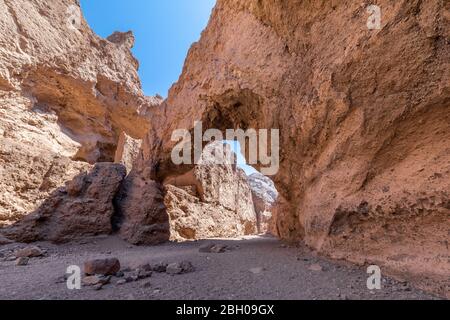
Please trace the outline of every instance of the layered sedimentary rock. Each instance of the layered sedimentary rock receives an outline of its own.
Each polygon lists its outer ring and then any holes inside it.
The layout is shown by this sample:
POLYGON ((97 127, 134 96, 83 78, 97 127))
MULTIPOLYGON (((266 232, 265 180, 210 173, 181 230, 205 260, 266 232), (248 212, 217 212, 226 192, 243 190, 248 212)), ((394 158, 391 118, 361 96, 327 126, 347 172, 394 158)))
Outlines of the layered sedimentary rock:
POLYGON ((258 233, 267 233, 277 235, 278 233, 276 226, 276 205, 278 194, 273 182, 271 179, 259 173, 253 173, 247 178, 251 191, 255 210, 257 217, 258 233))
POLYGON ((240 236, 255 234, 257 230, 257 221, 251 192, 245 172, 236 165, 234 159, 234 154, 228 145, 218 142, 209 145, 205 148, 199 163, 195 168, 184 175, 173 178, 169 178, 164 182, 166 193, 164 201, 166 206, 171 228, 170 233, 172 240, 191 240, 223 237, 234 238, 240 236))
POLYGON ((51 194, 36 211, 12 226, 1 230, 8 239, 20 242, 50 241, 58 243, 91 236, 112 234, 112 221, 115 211, 113 200, 126 174, 126 168, 120 164, 100 163, 95 165, 90 173, 85 172, 78 175, 71 181, 67 182, 65 186, 58 189, 51 194))
POLYGON ((170 175, 183 174, 193 168, 189 166, 175 166, 169 157, 176 142, 171 141, 172 131, 182 128, 192 130, 195 121, 203 121, 204 129, 215 128, 222 130, 231 128, 280 129, 280 171, 273 178, 280 193, 277 227, 282 238, 303 239, 309 245, 327 254, 361 263, 377 263, 387 270, 407 276, 412 275, 422 285, 434 284, 435 289, 444 292, 449 279, 450 151, 448 144, 450 137, 449 43, 448 14, 443 0, 394 2, 386 0, 376 2, 382 11, 380 30, 368 28, 368 4, 352 1, 219 0, 210 21, 199 42, 191 48, 179 81, 172 87, 167 100, 161 107, 143 147, 143 160, 135 172, 140 178, 161 181, 170 175))
POLYGON ((161 100, 143 96, 137 72, 138 63, 130 51, 134 43, 134 38, 131 32, 124 33, 116 32, 106 40, 95 35, 83 19, 77 0, 49 1, 45 0, 1 0, 0 6, 0 224, 10 224, 37 208, 49 194, 79 173, 90 168, 90 164, 105 161, 114 161, 120 135, 124 133, 134 139, 142 139, 149 128, 150 109, 161 100))

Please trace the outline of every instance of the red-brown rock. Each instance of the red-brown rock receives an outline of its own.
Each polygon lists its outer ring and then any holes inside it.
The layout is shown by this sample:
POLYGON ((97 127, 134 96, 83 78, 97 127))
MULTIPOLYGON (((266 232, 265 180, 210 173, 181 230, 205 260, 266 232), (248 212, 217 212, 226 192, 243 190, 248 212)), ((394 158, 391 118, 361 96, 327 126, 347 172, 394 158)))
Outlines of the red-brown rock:
POLYGON ((84 264, 84 271, 86 275, 101 275, 105 276, 114 275, 119 272, 121 267, 120 262, 117 258, 110 258, 108 259, 99 259, 87 261, 84 264))

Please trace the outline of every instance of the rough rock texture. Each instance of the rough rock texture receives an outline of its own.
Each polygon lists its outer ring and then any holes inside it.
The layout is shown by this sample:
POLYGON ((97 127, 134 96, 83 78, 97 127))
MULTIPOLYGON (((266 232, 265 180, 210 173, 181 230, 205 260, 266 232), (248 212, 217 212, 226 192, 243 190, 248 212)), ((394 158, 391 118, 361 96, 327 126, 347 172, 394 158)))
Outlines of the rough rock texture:
POLYGON ((397 274, 442 294, 449 293, 450 171, 450 96, 449 51, 450 33, 447 1, 442 0, 376 1, 382 10, 382 30, 368 30, 367 2, 348 1, 218 0, 208 27, 189 53, 182 75, 163 104, 142 95, 137 74, 138 63, 129 52, 134 42, 132 33, 114 33, 107 41, 94 35, 81 16, 77 0, 0 0, 0 219, 7 223, 17 220, 69 176, 86 169, 87 163, 114 160, 122 132, 135 139, 145 138, 138 164, 122 185, 113 209, 112 198, 125 173, 123 168, 105 172, 97 195, 92 185, 79 176, 64 190, 58 189, 33 216, 24 220, 9 231, 25 226, 29 231, 16 238, 25 241, 41 239, 59 240, 111 231, 110 218, 124 238, 134 243, 157 243, 169 238, 170 222, 164 202, 171 195, 173 182, 194 170, 192 166, 175 166, 170 157, 175 142, 170 140, 174 129, 192 129, 195 120, 203 120, 203 128, 229 129, 234 128, 281 129, 280 171, 273 178, 280 193, 277 211, 277 231, 282 238, 302 239, 310 246, 326 254, 358 263, 377 263, 387 272, 397 274), (169 192, 164 197, 164 184, 169 192))
POLYGON ((162 187, 159 183, 146 179, 131 173, 124 181, 115 200, 116 204, 117 214, 113 222, 114 227, 118 230, 122 238, 131 243, 138 245, 149 245, 162 243, 169 240, 170 236, 170 230, 169 221, 164 202, 164 195, 162 187))
POLYGON ((375 262, 391 272, 400 272, 426 288, 429 284, 442 293, 449 281, 450 177, 450 92, 448 11, 443 0, 421 1, 376 1, 382 12, 382 30, 369 30, 367 7, 370 3, 350 1, 219 0, 210 21, 199 42, 190 49, 181 78, 172 88, 167 99, 155 114, 154 123, 143 145, 143 159, 135 171, 139 179, 161 181, 170 175, 183 174, 193 168, 189 166, 175 166, 169 158, 175 142, 171 141, 172 131, 182 128, 192 130, 195 120, 202 120, 204 129, 252 128, 281 129, 280 171, 274 178, 280 197, 277 227, 282 238, 303 239, 310 246, 325 253, 357 262, 375 262))
POLYGON ((134 43, 134 38, 131 32, 124 33, 116 32, 106 40, 95 35, 82 17, 78 0, 1 0, 0 6, 0 224, 10 224, 38 207, 46 196, 82 171, 90 169, 88 164, 105 161, 113 161, 120 135, 124 132, 133 139, 142 139, 148 130, 151 107, 161 102, 159 98, 143 97, 137 71, 138 63, 130 51, 134 43))
POLYGON ((117 148, 114 160, 113 162, 123 164, 127 168, 127 172, 130 172, 135 162, 138 158, 140 149, 142 144, 142 140, 134 139, 123 132, 120 136, 118 142, 117 148))
POLYGON ((199 163, 193 170, 184 175, 173 179, 169 178, 165 181, 166 196, 164 200, 171 227, 170 232, 171 240, 191 240, 221 237, 234 237, 255 234, 257 229, 256 218, 251 192, 245 172, 234 164, 234 154, 228 145, 218 142, 209 145, 205 148, 199 163))
POLYGON ((112 232, 112 219, 115 212, 113 201, 121 183, 126 175, 126 169, 122 165, 106 163, 100 163, 94 166, 92 172, 80 174, 62 188, 57 189, 36 211, 10 227, 6 228, 0 231, 9 239, 20 242, 50 241, 60 243, 80 238, 98 235, 106 235, 112 232))
POLYGON ((0 226, 11 224, 36 209, 49 194, 82 171, 89 170, 91 166, 85 162, 72 161, 71 157, 75 155, 80 145, 65 134, 58 124, 58 117, 53 113, 47 113, 37 109, 33 109, 33 104, 31 100, 16 93, 0 93, 0 226))
POLYGON ((257 217, 258 233, 267 233, 276 235, 279 233, 276 229, 276 205, 278 194, 273 182, 271 179, 259 173, 254 173, 247 178, 252 194, 253 201, 257 217))

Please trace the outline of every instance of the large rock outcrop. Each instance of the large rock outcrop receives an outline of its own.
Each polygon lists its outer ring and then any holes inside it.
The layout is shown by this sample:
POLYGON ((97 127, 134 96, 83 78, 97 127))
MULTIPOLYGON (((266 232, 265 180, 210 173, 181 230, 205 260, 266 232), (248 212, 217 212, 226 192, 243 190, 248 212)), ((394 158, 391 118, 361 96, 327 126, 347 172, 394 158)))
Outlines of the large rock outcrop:
POLYGON ((197 165, 190 171, 182 175, 168 177, 162 182, 152 181, 141 176, 136 176, 133 171, 123 184, 116 200, 118 211, 117 229, 122 237, 133 244, 154 244, 170 240, 176 241, 193 240, 220 237, 234 237, 255 234, 257 229, 256 216, 252 199, 252 194, 245 173, 235 165, 235 155, 228 145, 218 142, 206 147, 197 165))
POLYGON ((282 238, 302 239, 310 246, 332 256, 360 263, 378 263, 386 271, 408 277, 425 287, 431 283, 437 291, 444 292, 449 279, 450 171, 450 111, 449 44, 448 14, 443 0, 394 2, 383 0, 377 2, 382 12, 381 30, 368 29, 368 3, 348 1, 219 0, 210 21, 199 42, 190 49, 181 78, 172 88, 167 99, 155 114, 154 123, 144 143, 141 165, 134 170, 139 178, 162 181, 169 175, 183 174, 193 168, 189 166, 175 166, 169 157, 176 142, 170 140, 175 129, 192 130, 195 121, 203 121, 203 127, 223 130, 231 128, 280 129, 280 171, 273 178, 280 193, 277 227, 282 238))
POLYGON ((113 200, 119 189, 121 183, 126 175, 126 168, 120 164, 100 163, 94 166, 93 170, 89 173, 84 172, 77 176, 71 181, 67 182, 65 187, 61 187, 52 193, 37 210, 12 226, 2 230, 3 235, 9 239, 20 242, 50 241, 60 243, 91 236, 112 234, 112 222, 115 212, 113 200))
POLYGON ((167 179, 164 183, 166 192, 165 203, 171 226, 171 240, 190 240, 214 238, 232 238, 255 234, 257 230, 257 219, 250 189, 245 172, 235 164, 235 155, 231 150, 229 145, 218 142, 209 145, 205 148, 198 165, 191 171, 182 176, 167 179))
POLYGON ((87 170, 96 162, 114 161, 120 137, 123 133, 134 139, 142 139, 148 130, 151 107, 159 103, 160 99, 145 97, 142 93, 137 71, 138 63, 130 51, 134 43, 134 38, 131 32, 124 33, 116 32, 106 40, 95 35, 84 20, 77 0, 0 0, 0 225, 11 224, 38 207, 46 197, 80 172, 87 170))

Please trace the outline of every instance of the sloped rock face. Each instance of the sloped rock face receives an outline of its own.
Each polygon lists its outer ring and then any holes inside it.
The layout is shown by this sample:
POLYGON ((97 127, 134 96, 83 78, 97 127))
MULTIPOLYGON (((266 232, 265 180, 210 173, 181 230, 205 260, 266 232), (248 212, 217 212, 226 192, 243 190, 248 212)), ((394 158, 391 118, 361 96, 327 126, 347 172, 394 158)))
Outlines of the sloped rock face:
POLYGON ((258 233, 267 233, 276 235, 279 233, 276 229, 276 204, 278 196, 278 193, 272 180, 269 178, 259 173, 254 173, 248 177, 248 181, 251 191, 255 210, 257 217, 258 233))
POLYGON ((90 236, 111 234, 112 230, 112 221, 115 211, 113 200, 126 174, 126 168, 120 164, 98 163, 90 173, 82 173, 66 184, 66 186, 58 189, 33 213, 12 226, 2 230, 3 235, 8 239, 20 242, 51 241, 59 243, 90 236))
POLYGON ((121 237, 131 243, 138 245, 147 245, 158 244, 169 240, 170 236, 170 228, 169 221, 164 202, 164 194, 162 184, 140 177, 132 172, 125 180, 116 198, 116 203, 117 215, 113 222, 121 237))
POLYGON ((133 172, 126 179, 116 199, 118 211, 118 218, 115 224, 121 236, 126 240, 135 244, 157 244, 168 240, 179 241, 202 239, 217 237, 234 237, 255 234, 257 229, 256 218, 251 192, 245 173, 234 165, 234 154, 229 147, 221 147, 223 143, 214 143, 206 147, 198 164, 190 171, 182 175, 169 177, 160 183, 138 176, 133 172))
POLYGON ((449 278, 448 248, 450 175, 449 159, 450 123, 449 103, 450 99, 448 64, 450 60, 448 18, 445 14, 444 0, 402 2, 378 1, 382 14, 382 30, 368 30, 366 5, 352 1, 325 1, 219 0, 201 40, 191 48, 181 77, 171 90, 167 100, 155 115, 155 121, 143 147, 143 160, 136 173, 154 180, 191 170, 188 166, 174 166, 169 157, 176 142, 171 141, 172 131, 181 128, 191 130, 196 120, 203 121, 204 129, 215 128, 222 130, 231 128, 280 129, 280 170, 274 178, 280 197, 277 227, 282 238, 302 239, 311 246, 325 253, 360 263, 374 262, 393 272, 401 272, 403 276, 413 275, 416 282, 427 287, 427 280, 442 293, 449 278), (152 172, 144 176, 144 168, 151 168, 152 172))
POLYGON ((165 182, 166 196, 164 200, 171 225, 170 235, 172 240, 191 240, 224 237, 230 238, 247 235, 255 234, 257 230, 256 215, 250 189, 245 172, 234 164, 234 155, 229 146, 220 142, 211 144, 205 148, 199 163, 193 170, 184 175, 172 179, 168 178, 165 182))
POLYGON ((130 51, 134 43, 133 33, 115 33, 107 40, 100 38, 93 33, 83 19, 77 0, 48 1, 5 0, 0 2, 0 199, 0 225, 11 224, 38 207, 49 194, 79 173, 90 168, 96 162, 112 162, 118 147, 120 135, 124 133, 134 139, 142 139, 149 128, 149 120, 152 106, 161 103, 158 99, 143 97, 137 72, 138 63, 130 51))
POLYGON ((72 161, 71 157, 76 153, 80 145, 62 132, 57 122, 57 116, 53 113, 46 113, 39 110, 32 110, 32 101, 15 93, 0 93, 0 225, 7 225, 18 220, 35 209, 49 194, 82 171, 89 170, 91 166, 87 163, 72 161))
POLYGON ((138 159, 140 150, 142 144, 142 140, 134 139, 123 132, 120 136, 118 142, 114 162, 122 164, 127 168, 127 172, 131 171, 135 162, 138 159))

